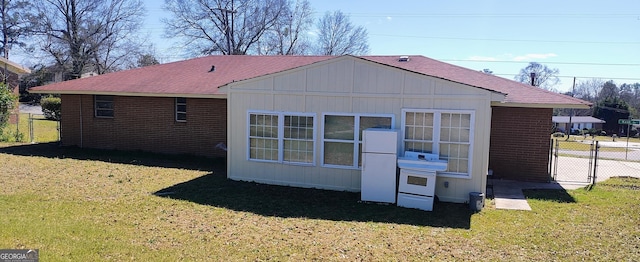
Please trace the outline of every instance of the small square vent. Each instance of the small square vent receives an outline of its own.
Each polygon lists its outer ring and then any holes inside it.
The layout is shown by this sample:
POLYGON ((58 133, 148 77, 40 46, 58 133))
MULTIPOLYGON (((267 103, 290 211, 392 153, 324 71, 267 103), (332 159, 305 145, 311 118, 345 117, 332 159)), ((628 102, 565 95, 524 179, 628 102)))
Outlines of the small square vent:
POLYGON ((400 56, 398 60, 400 62, 408 62, 409 60, 409 56, 400 56))

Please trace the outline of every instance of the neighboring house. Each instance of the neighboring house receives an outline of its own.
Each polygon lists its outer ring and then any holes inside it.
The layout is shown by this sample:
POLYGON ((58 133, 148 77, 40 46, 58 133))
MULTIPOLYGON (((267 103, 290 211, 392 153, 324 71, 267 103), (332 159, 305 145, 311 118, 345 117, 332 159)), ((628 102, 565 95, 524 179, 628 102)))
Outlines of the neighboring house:
MULTIPOLYGON (((7 59, 0 57, 0 81, 4 81, 6 76, 7 86, 12 89, 13 93, 17 96, 19 95, 19 75, 27 74, 31 72, 29 69, 22 66, 7 59)), ((19 107, 16 101, 16 104, 9 119, 9 123, 16 123, 18 120, 19 107)))
POLYGON ((370 126, 389 126, 402 131, 401 150, 417 150, 436 153, 449 160, 449 170, 438 174, 436 193, 442 201, 465 202, 470 191, 484 192, 487 169, 493 169, 495 177, 522 180, 548 181, 549 131, 537 127, 550 125, 553 108, 589 108, 591 103, 505 79, 423 57, 373 56, 211 56, 124 71, 33 88, 32 93, 62 93, 62 145, 204 155, 209 157, 227 156, 227 176, 232 179, 293 186, 354 191, 360 191, 360 131, 370 126), (227 143, 228 152, 221 150, 220 142, 227 143))
POLYGON ((568 129, 570 123, 572 132, 578 132, 585 129, 601 129, 605 121, 600 119, 589 116, 571 116, 573 117, 565 116, 553 116, 552 121, 557 130, 561 132, 566 132, 568 129))

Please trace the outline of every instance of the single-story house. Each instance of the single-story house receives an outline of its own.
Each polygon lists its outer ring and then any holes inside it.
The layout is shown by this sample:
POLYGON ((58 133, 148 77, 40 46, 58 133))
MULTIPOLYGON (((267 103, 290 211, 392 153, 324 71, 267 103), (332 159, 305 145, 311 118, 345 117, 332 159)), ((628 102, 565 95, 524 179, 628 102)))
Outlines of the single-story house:
POLYGON ((384 126, 401 130, 400 152, 410 150, 435 153, 448 160, 448 171, 438 173, 436 195, 443 201, 465 202, 470 191, 484 192, 487 170, 492 169, 495 177, 524 180, 548 181, 549 131, 539 126, 552 126, 551 119, 553 108, 589 108, 589 102, 420 56, 210 56, 123 71, 33 88, 30 92, 62 94, 62 145, 191 154, 227 157, 227 175, 229 179, 275 184, 336 190, 359 191, 361 170, 360 147, 362 130, 374 126, 384 126), (221 150, 220 142, 226 144, 227 151, 221 150))
MULTIPOLYGON (((22 66, 5 58, 0 57, 0 81, 4 82, 6 78, 7 85, 13 92, 17 97, 19 94, 19 76, 24 74, 28 74, 31 72, 29 69, 22 66)), ((16 102, 16 105, 12 111, 9 120, 10 123, 16 123, 18 119, 19 108, 16 102)))
POLYGON ((552 121, 557 130, 561 130, 561 132, 567 131, 570 124, 571 126, 571 131, 577 131, 585 129, 602 129, 603 125, 606 121, 590 116, 553 116, 552 121))

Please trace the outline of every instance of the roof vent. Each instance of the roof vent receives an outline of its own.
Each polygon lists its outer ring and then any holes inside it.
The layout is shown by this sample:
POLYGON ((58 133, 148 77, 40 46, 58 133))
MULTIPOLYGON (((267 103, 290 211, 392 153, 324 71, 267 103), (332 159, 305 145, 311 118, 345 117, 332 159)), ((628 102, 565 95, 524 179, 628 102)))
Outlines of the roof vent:
POLYGON ((409 60, 409 56, 400 56, 398 60, 400 62, 408 62, 409 60))
POLYGON ((207 72, 214 72, 215 70, 215 65, 212 65, 210 70, 207 72))

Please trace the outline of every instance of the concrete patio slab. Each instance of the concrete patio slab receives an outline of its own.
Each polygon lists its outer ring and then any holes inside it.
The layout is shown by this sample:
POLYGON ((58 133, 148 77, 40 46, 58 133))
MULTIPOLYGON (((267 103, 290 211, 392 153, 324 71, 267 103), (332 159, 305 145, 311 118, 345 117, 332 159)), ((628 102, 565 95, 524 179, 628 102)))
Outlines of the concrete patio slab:
POLYGON ((531 210, 531 209, 523 193, 522 189, 544 189, 567 190, 573 190, 587 186, 589 184, 573 183, 546 183, 524 182, 508 180, 493 180, 493 192, 495 205, 496 209, 521 210, 531 210))

